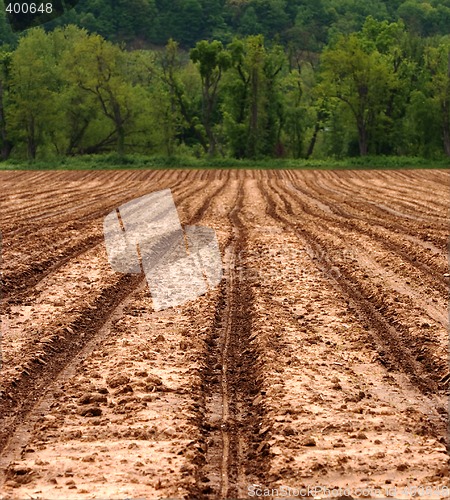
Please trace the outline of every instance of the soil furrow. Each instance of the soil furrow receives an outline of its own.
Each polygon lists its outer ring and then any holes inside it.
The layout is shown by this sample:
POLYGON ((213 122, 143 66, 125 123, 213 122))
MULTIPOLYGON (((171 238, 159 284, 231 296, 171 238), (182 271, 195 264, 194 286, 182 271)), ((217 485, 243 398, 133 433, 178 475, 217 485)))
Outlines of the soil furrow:
MULTIPOLYGON (((389 295, 394 291, 404 296, 407 301, 412 300, 411 308, 421 307, 425 313, 446 328, 449 323, 442 307, 442 301, 447 299, 448 289, 445 283, 449 280, 445 276, 446 266, 441 269, 431 268, 425 263, 426 259, 422 253, 412 250, 410 244, 406 250, 402 249, 408 245, 394 244, 386 236, 380 235, 375 239, 373 231, 365 226, 361 227, 349 221, 336 218, 332 225, 330 225, 331 219, 327 219, 327 233, 345 241, 349 238, 354 239, 354 244, 350 253, 358 253, 358 259, 359 263, 367 262, 373 273, 383 277, 383 288, 390 288, 389 295), (421 298, 412 286, 411 282, 422 291, 421 298), (414 267, 408 269, 405 265, 405 261, 414 263, 414 267), (423 273, 418 273, 416 269, 424 270, 428 278, 425 282, 423 273), (368 249, 379 257, 374 259, 367 253, 368 249), (376 241, 379 245, 379 250, 372 243, 376 241), (385 252, 386 248, 395 248, 390 252, 385 252), (355 251, 360 248, 359 252, 355 251)), ((306 213, 312 217, 322 217, 322 210, 312 210, 292 194, 292 190, 287 188, 283 185, 284 193, 282 199, 288 214, 292 216, 298 216, 306 213), (286 198, 288 196, 303 209, 294 213, 292 205, 286 198)), ((386 308, 386 304, 389 304, 389 298, 385 297, 380 306, 386 308)), ((275 182, 272 187, 277 190, 277 186, 275 182)))
MULTIPOLYGON (((413 229, 413 223, 407 220, 400 221, 398 212, 390 206, 380 203, 375 197, 373 202, 368 196, 364 199, 360 194, 349 192, 345 197, 343 202, 343 195, 337 197, 330 188, 324 188, 322 182, 317 179, 304 178, 303 185, 307 188, 304 192, 307 196, 311 197, 316 203, 320 203, 319 198, 325 203, 324 210, 330 213, 335 213, 344 217, 365 220, 377 226, 382 227, 396 234, 400 233, 403 236, 409 236, 417 231, 417 223, 413 229), (342 206, 343 204, 350 209, 351 213, 343 210, 342 206), (360 202, 354 202, 359 198, 360 202)), ((419 241, 424 245, 428 244, 428 235, 424 233, 424 239, 419 241)), ((294 176, 290 176, 293 182, 295 183, 299 180, 294 176)), ((447 222, 444 221, 443 230, 447 230, 447 222)), ((439 215, 435 213, 435 222, 439 222, 436 218, 439 215)), ((441 217, 447 220, 447 215, 441 217)), ((442 249, 435 249, 441 252, 442 249)), ((424 228, 421 232, 425 232, 424 228)))
POLYGON ((262 413, 252 408, 252 402, 261 390, 261 376, 259 370, 258 354, 250 341, 252 330, 252 290, 242 277, 246 274, 239 267, 238 259, 241 259, 246 250, 246 231, 240 216, 244 197, 242 183, 236 204, 228 214, 233 231, 225 253, 225 274, 216 308, 215 319, 207 342, 208 346, 206 368, 203 375, 203 382, 206 394, 204 429, 206 441, 209 445, 196 494, 204 498, 214 498, 227 499, 244 497, 247 484, 263 476, 265 468, 263 463, 254 453, 260 441, 258 434, 263 417, 262 413))
POLYGON ((390 205, 398 206, 398 208, 404 207, 408 212, 403 215, 415 217, 422 207, 425 215, 431 213, 436 216, 436 209, 446 209, 446 205, 442 197, 437 197, 432 194, 437 191, 443 194, 443 186, 448 185, 449 178, 444 171, 438 172, 441 177, 440 182, 431 182, 429 174, 424 178, 418 175, 418 171, 411 171, 405 174, 396 182, 395 172, 390 171, 387 175, 377 174, 376 183, 368 183, 369 172, 362 172, 358 177, 354 171, 351 176, 321 176, 321 181, 317 180, 318 184, 332 192, 338 193, 347 198, 351 195, 364 200, 361 194, 362 190, 367 200, 373 199, 378 202, 382 199, 388 200, 390 205), (417 208, 410 195, 412 189, 419 199, 417 208), (436 208, 431 209, 430 205, 436 208), (342 190, 336 189, 338 186, 342 190))

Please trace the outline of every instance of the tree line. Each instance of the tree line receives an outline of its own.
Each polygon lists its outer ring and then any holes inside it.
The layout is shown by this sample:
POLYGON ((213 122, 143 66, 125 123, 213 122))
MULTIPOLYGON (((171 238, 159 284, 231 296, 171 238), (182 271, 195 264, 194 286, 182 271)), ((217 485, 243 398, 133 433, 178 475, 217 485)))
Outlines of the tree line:
MULTIPOLYGON (((410 32, 423 37, 448 34, 450 23, 450 0, 329 0, 109 0, 80 0, 74 9, 48 25, 50 29, 69 24, 73 24, 99 34, 112 42, 126 42, 136 47, 145 44, 165 45, 170 38, 177 40, 183 48, 191 48, 201 39, 218 40, 225 44, 230 43, 235 36, 247 36, 261 34, 267 39, 277 38, 284 45, 290 44, 296 48, 315 51, 320 50, 337 34, 348 34, 360 30, 368 15, 379 21, 386 20, 392 22, 402 20, 410 32)), ((3 4, 11 0, 0 0, 0 43, 12 41, 13 36, 5 23, 3 4)), ((77 0, 66 0, 63 4, 74 5, 77 0)))
POLYGON ((318 51, 283 43, 260 33, 233 37, 228 43, 219 39, 199 40, 188 51, 178 42, 170 38, 164 48, 132 50, 74 25, 58 27, 50 31, 35 27, 21 37, 14 49, 4 44, 0 50, 0 159, 58 157, 109 152, 172 155, 221 156, 240 158, 284 157, 299 158, 377 154, 436 157, 450 154, 450 37, 446 35, 420 36, 401 20, 392 22, 368 16, 358 31, 336 34, 318 51))

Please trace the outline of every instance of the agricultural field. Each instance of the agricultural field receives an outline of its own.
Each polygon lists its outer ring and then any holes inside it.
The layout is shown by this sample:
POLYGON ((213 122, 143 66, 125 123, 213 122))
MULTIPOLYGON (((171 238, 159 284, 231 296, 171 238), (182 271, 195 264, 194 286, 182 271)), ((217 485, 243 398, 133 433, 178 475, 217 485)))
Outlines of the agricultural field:
MULTIPOLYGON (((1 172, 2 292, 2 320, 0 398, 0 499, 87 499, 162 498, 223 499, 267 496, 282 489, 347 488, 349 499, 359 487, 374 497, 412 498, 414 488, 429 487, 433 499, 448 498, 448 310, 448 249, 450 172, 441 170, 361 171, 187 171, 120 171, 1 172), (181 306, 155 312, 144 274, 117 274, 108 263, 103 233, 103 218, 122 204, 143 195, 170 187, 182 224, 206 226, 216 231, 223 262, 223 279, 218 287, 181 306)), ((330 494, 310 491, 309 497, 326 498, 330 494)))

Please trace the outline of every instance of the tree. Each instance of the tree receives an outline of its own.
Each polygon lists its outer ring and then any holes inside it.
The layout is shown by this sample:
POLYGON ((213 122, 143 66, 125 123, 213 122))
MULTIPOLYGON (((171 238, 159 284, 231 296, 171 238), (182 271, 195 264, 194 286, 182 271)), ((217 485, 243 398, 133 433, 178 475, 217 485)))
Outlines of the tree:
POLYGON ((132 122, 137 105, 133 93, 133 86, 127 79, 127 62, 126 53, 118 47, 106 41, 98 35, 90 35, 79 40, 74 44, 71 53, 67 55, 66 66, 67 78, 81 90, 90 95, 94 96, 100 108, 101 112, 112 124, 113 130, 104 138, 107 142, 113 135, 116 141, 116 150, 119 155, 123 155, 125 148, 126 127, 132 122))
POLYGON ((246 60, 247 66, 249 87, 248 98, 249 103, 248 124, 248 129, 246 149, 246 156, 252 158, 257 156, 261 147, 261 136, 263 132, 264 109, 267 105, 266 100, 267 97, 264 91, 264 66, 266 53, 263 38, 260 34, 259 36, 249 38, 247 43, 246 60))
POLYGON ((216 139, 213 128, 213 115, 216 106, 219 88, 219 83, 223 74, 231 65, 231 56, 229 52, 225 50, 222 43, 218 41, 209 42, 207 41, 201 41, 196 44, 195 48, 190 50, 190 58, 197 66, 200 74, 202 85, 203 123, 209 143, 208 154, 212 157, 216 151, 216 139))
POLYGON ((439 44, 435 47, 429 47, 426 53, 426 66, 429 73, 430 77, 427 87, 431 98, 439 110, 439 121, 441 125, 442 134, 442 138, 446 155, 450 157, 450 38, 447 37, 441 40, 439 44))
POLYGON ((286 37, 292 48, 303 50, 316 52, 320 50, 327 41, 329 28, 335 20, 335 11, 328 8, 323 0, 304 0, 297 6, 296 11, 294 25, 286 31, 286 37))
POLYGON ((12 32, 12 30, 7 20, 5 4, 4 0, 0 0, 0 46, 13 43, 15 38, 12 32))
POLYGON ((58 117, 60 113, 56 104, 60 83, 56 68, 56 64, 51 39, 41 28, 36 28, 29 31, 26 36, 21 39, 17 48, 12 54, 10 70, 10 88, 11 104, 8 110, 8 115, 12 133, 16 135, 17 140, 25 138, 28 158, 35 159, 39 147, 45 144, 45 137, 58 122, 58 117))
POLYGON ((204 29, 204 20, 202 7, 199 0, 183 0, 179 3, 178 7, 172 16, 174 29, 172 34, 174 38, 181 40, 185 46, 190 47, 196 43, 203 35, 204 29))
POLYGON ((370 1, 358 0, 328 0, 328 12, 332 13, 332 22, 329 27, 328 34, 330 41, 340 35, 349 35, 360 30, 368 16, 372 16, 376 20, 388 20, 387 2, 383 0, 374 0, 370 1))
POLYGON ((292 70, 289 74, 283 81, 283 88, 285 101, 285 132, 288 146, 294 158, 299 158, 302 156, 304 137, 304 122, 305 110, 303 104, 304 87, 301 75, 298 70, 292 70))
POLYGON ((281 131, 284 115, 279 89, 279 79, 280 73, 285 64, 284 53, 279 46, 266 49, 262 35, 248 37, 244 39, 235 39, 228 47, 232 60, 232 70, 228 73, 224 86, 222 109, 224 116, 225 129, 232 154, 237 157, 243 157, 254 158, 266 154, 271 155, 276 153, 277 145, 280 141, 281 131))
POLYGON ((59 155, 73 155, 82 151, 85 139, 91 125, 98 115, 98 111, 94 97, 86 93, 71 81, 70 77, 72 70, 66 63, 71 57, 72 50, 75 44, 87 39, 89 34, 84 30, 72 25, 63 28, 58 28, 48 34, 51 39, 56 66, 56 71, 60 83, 58 93, 55 97, 55 103, 62 114, 56 127, 52 127, 50 134, 54 147, 59 155))
POLYGON ((432 34, 434 30, 433 21, 433 13, 434 9, 431 4, 432 3, 414 0, 407 0, 402 3, 398 10, 398 14, 404 21, 411 31, 421 36, 428 36, 432 34))
POLYGON ((157 9, 155 4, 155 0, 116 0, 116 2, 111 2, 113 8, 112 12, 115 35, 115 40, 122 41, 133 42, 137 39, 153 38, 155 34, 154 20, 157 16, 157 9))
POLYGON ((313 154, 319 132, 323 129, 325 120, 327 117, 325 99, 315 97, 316 79, 316 73, 312 65, 308 62, 304 62, 295 69, 293 69, 283 78, 282 83, 281 93, 284 103, 284 140, 290 154, 295 158, 305 157, 308 158, 313 154))
POLYGON ((203 149, 204 153, 208 153, 208 143, 199 117, 194 104, 187 94, 181 75, 183 65, 181 59, 178 45, 174 40, 170 39, 164 51, 160 56, 159 60, 161 68, 161 79, 167 90, 169 96, 172 115, 181 115, 183 119, 184 123, 180 124, 179 135, 183 137, 186 142, 192 137, 196 139, 203 149))
POLYGON ((249 6, 245 11, 240 21, 240 26, 239 31, 244 35, 256 35, 264 30, 259 22, 258 17, 255 10, 253 6, 249 6))
MULTIPOLYGON (((260 34, 269 39, 273 39, 283 33, 289 25, 289 19, 286 10, 287 4, 287 0, 251 0, 247 9, 253 9, 256 20, 261 27, 259 31, 250 34, 260 34)), ((245 20, 243 16, 242 21, 245 20)))
POLYGON ((322 56, 322 87, 325 95, 340 101, 349 109, 354 119, 358 135, 359 151, 361 156, 367 155, 371 144, 371 134, 378 121, 385 110, 391 92, 396 86, 396 79, 386 57, 377 50, 369 47, 355 33, 347 37, 341 37, 334 47, 327 47, 322 56))
POLYGON ((359 36, 366 49, 371 51, 375 50, 379 52, 387 64, 393 78, 393 84, 386 96, 386 105, 377 122, 377 126, 373 131, 374 154, 394 154, 402 142, 402 126, 411 93, 417 85, 417 75, 420 71, 420 61, 414 60, 415 42, 414 37, 406 31, 403 21, 391 23, 387 21, 378 21, 369 16, 366 20, 359 36))
POLYGON ((2 160, 7 160, 12 152, 13 144, 9 137, 6 115, 6 113, 10 81, 10 74, 11 52, 4 50, 0 52, 0 156, 2 160))

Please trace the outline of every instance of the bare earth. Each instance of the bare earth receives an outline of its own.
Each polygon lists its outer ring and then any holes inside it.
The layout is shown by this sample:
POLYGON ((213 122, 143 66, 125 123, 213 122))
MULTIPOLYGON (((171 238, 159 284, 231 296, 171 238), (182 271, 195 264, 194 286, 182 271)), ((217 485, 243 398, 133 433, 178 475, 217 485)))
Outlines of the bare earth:
POLYGON ((449 498, 447 439, 449 371, 448 364, 448 249, 450 172, 440 171, 177 171, 39 172, 0 172, 3 290, 0 389, 0 499, 64 499, 187 498, 192 499, 341 497, 449 498), (219 288, 180 307, 155 313, 144 276, 117 274, 109 267, 102 232, 104 216, 128 200, 171 187, 182 224, 204 225, 216 230, 223 258, 224 277, 219 288))

